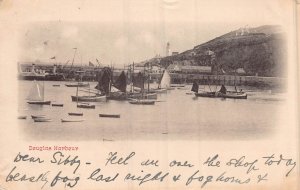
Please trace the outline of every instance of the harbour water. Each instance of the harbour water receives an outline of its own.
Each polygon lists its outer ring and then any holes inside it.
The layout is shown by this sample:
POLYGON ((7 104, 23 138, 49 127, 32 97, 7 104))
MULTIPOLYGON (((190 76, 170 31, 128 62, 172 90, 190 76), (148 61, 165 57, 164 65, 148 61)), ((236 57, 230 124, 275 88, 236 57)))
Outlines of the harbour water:
MULTIPOLYGON (((195 97, 190 91, 191 86, 171 90, 164 94, 158 94, 158 101, 153 105, 134 105, 130 104, 126 101, 117 101, 113 100, 95 103, 96 109, 84 109, 76 107, 76 102, 71 102, 71 95, 76 95, 76 88, 68 87, 64 86, 67 82, 44 81, 39 83, 44 83, 45 95, 45 100, 50 100, 54 103, 63 103, 64 107, 55 107, 47 105, 29 105, 26 100, 33 81, 19 81, 19 115, 27 115, 27 120, 18 120, 22 133, 25 139, 36 140, 104 140, 111 141, 134 140, 215 140, 256 139, 271 135, 276 129, 276 117, 283 112, 282 107, 285 95, 284 93, 275 93, 270 90, 261 90, 248 87, 241 87, 248 93, 248 99, 243 100, 195 97), (45 115, 53 120, 51 122, 35 122, 31 119, 31 115, 45 115), (85 119, 84 122, 61 123, 61 119, 72 117, 85 119), (99 113, 110 114, 120 114, 121 118, 103 118, 99 117, 99 113), (84 116, 68 116, 68 112, 82 112, 84 116), (59 83, 59 87, 52 86, 59 83)), ((91 88, 97 85, 95 82, 90 82, 91 88)))

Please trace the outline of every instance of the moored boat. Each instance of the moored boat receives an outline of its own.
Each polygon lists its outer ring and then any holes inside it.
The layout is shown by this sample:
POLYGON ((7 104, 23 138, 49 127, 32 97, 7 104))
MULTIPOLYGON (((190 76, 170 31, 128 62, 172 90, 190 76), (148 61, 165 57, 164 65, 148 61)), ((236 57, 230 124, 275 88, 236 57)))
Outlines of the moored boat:
POLYGON ((114 118, 120 118, 120 114, 99 114, 99 117, 103 117, 114 118))
POLYGON ((82 119, 77 119, 69 118, 67 119, 61 119, 61 122, 82 122, 86 120, 82 119))
POLYGON ((52 120, 48 118, 34 118, 34 120, 33 118, 34 122, 51 122, 52 120))
POLYGON ((43 85, 40 85, 38 82, 34 81, 34 83, 31 89, 30 90, 29 94, 27 99, 28 99, 27 103, 29 104, 44 105, 50 105, 51 103, 51 101, 48 101, 44 100, 44 82, 43 85))
POLYGON ((95 105, 87 104, 78 104, 77 107, 80 108, 94 109, 95 109, 95 105))
POLYGON ((88 87, 89 85, 89 83, 77 82, 79 83, 73 83, 65 84, 65 86, 70 87, 88 87))
POLYGON ((26 116, 18 116, 18 119, 22 119, 24 120, 28 117, 26 116))
POLYGON ((83 116, 83 113, 79 113, 71 112, 69 113, 68 114, 68 115, 73 116, 83 116))
POLYGON ((63 107, 63 104, 52 103, 52 106, 55 107, 63 107))
POLYGON ((31 115, 32 119, 41 118, 45 118, 47 116, 45 115, 31 115))
POLYGON ((132 99, 128 101, 130 104, 141 105, 154 105, 155 103, 156 102, 152 100, 142 99, 132 99))
POLYGON ((93 96, 71 96, 72 101, 79 102, 99 102, 104 101, 106 100, 106 96, 104 95, 95 95, 93 96))

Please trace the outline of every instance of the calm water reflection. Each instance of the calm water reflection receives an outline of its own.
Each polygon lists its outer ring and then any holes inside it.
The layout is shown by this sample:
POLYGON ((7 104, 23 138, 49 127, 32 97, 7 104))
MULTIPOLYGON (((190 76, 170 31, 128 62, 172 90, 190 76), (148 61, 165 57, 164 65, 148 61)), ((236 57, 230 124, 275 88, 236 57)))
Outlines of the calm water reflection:
MULTIPOLYGON (((19 81, 19 115, 27 115, 27 119, 18 121, 25 139, 44 140, 103 140, 103 139, 116 141, 123 140, 215 140, 252 139, 263 138, 273 133, 276 127, 276 118, 282 111, 283 100, 284 94, 278 93, 274 94, 268 90, 259 90, 243 87, 243 90, 248 91, 248 100, 197 98, 190 94, 190 86, 180 89, 176 89, 160 95, 158 97, 159 102, 154 105, 142 106, 144 105, 132 105, 125 101, 116 101, 100 102, 96 103, 96 110, 81 109, 76 107, 76 102, 72 102, 70 96, 76 94, 76 88, 69 88, 64 85, 67 82, 44 82, 45 88, 45 99, 50 100, 54 103, 63 103, 65 107, 59 107, 32 105, 26 103, 28 92, 32 85, 32 81, 19 81), (67 112, 83 112, 85 121, 80 123, 61 123, 61 118, 70 118, 67 112), (34 114, 41 114, 46 115, 54 121, 43 123, 35 123, 29 116, 34 114), (100 118, 98 113, 104 113, 121 114, 121 118, 117 119, 109 118, 100 118), (52 84, 60 84, 60 87, 53 87, 52 84)), ((93 88, 97 83, 90 83, 93 88)))

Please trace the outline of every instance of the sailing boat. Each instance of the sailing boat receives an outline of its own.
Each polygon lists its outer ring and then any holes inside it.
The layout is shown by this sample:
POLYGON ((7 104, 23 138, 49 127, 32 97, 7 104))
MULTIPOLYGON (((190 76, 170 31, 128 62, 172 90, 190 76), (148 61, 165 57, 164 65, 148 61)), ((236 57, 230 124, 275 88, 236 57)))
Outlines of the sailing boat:
POLYGON ((157 89, 155 89, 153 90, 157 93, 163 93, 168 91, 166 90, 170 90, 172 89, 171 86, 171 78, 167 70, 164 70, 163 74, 160 80, 160 82, 157 89))
POLYGON ((111 99, 112 100, 126 100, 127 98, 127 94, 126 90, 127 86, 127 77, 124 71, 122 71, 120 75, 114 83, 112 83, 112 87, 113 87, 118 91, 114 91, 110 90, 110 92, 107 98, 111 99))
MULTIPOLYGON (((219 91, 213 91, 207 92, 209 91, 203 91, 199 92, 199 86, 197 82, 194 82, 192 87, 191 91, 195 92, 195 96, 197 97, 201 97, 220 98, 224 98, 241 99, 247 99, 247 94, 245 92, 239 91, 227 91, 226 87, 223 84, 221 87, 219 91)), ((236 87, 235 88, 236 90, 236 87)))
POLYGON ((77 96, 71 96, 72 100, 72 101, 81 102, 97 102, 104 101, 106 100, 106 96, 99 93, 99 91, 95 91, 90 89, 90 86, 88 82, 89 89, 79 90, 79 87, 80 85, 77 86, 76 95, 77 96), (84 92, 89 94, 87 95, 79 96, 78 93, 79 91, 83 91, 84 92), (91 95, 92 94, 94 95, 91 95))
POLYGON ((44 98, 44 82, 43 85, 40 85, 38 82, 34 81, 34 83, 30 91, 27 99, 28 99, 27 103, 30 104, 46 105, 50 105, 51 103, 51 101, 45 101, 44 98))
MULTIPOLYGON (((133 95, 129 98, 129 102, 130 104, 141 105, 154 105, 155 103, 155 101, 149 99, 157 99, 157 94, 152 92, 150 92, 149 85, 149 73, 148 76, 148 89, 146 92, 144 88, 145 84, 145 78, 143 74, 141 73, 140 72, 133 82, 133 86, 134 85, 140 88, 141 90, 139 94, 135 94, 133 95)), ((145 71, 144 72, 145 74, 145 71)))

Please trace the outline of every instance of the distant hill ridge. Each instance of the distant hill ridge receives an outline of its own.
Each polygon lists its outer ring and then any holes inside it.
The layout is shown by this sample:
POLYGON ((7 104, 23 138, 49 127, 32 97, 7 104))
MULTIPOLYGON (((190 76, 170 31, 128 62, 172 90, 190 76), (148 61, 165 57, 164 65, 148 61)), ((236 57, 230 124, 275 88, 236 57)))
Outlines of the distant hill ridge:
MULTIPOLYGON (((184 65, 188 62, 193 65, 210 65, 210 55, 207 54, 208 50, 213 51, 216 56, 216 60, 218 67, 223 69, 226 73, 238 68, 243 68, 248 75, 273 76, 284 77, 287 63, 286 62, 286 58, 287 52, 285 34, 281 26, 275 25, 265 25, 254 28, 242 28, 225 34, 202 44, 196 46, 192 49, 173 56, 164 57, 160 59, 159 64, 165 68, 174 63, 184 65)), ((153 61, 156 59, 150 59, 153 61)))

